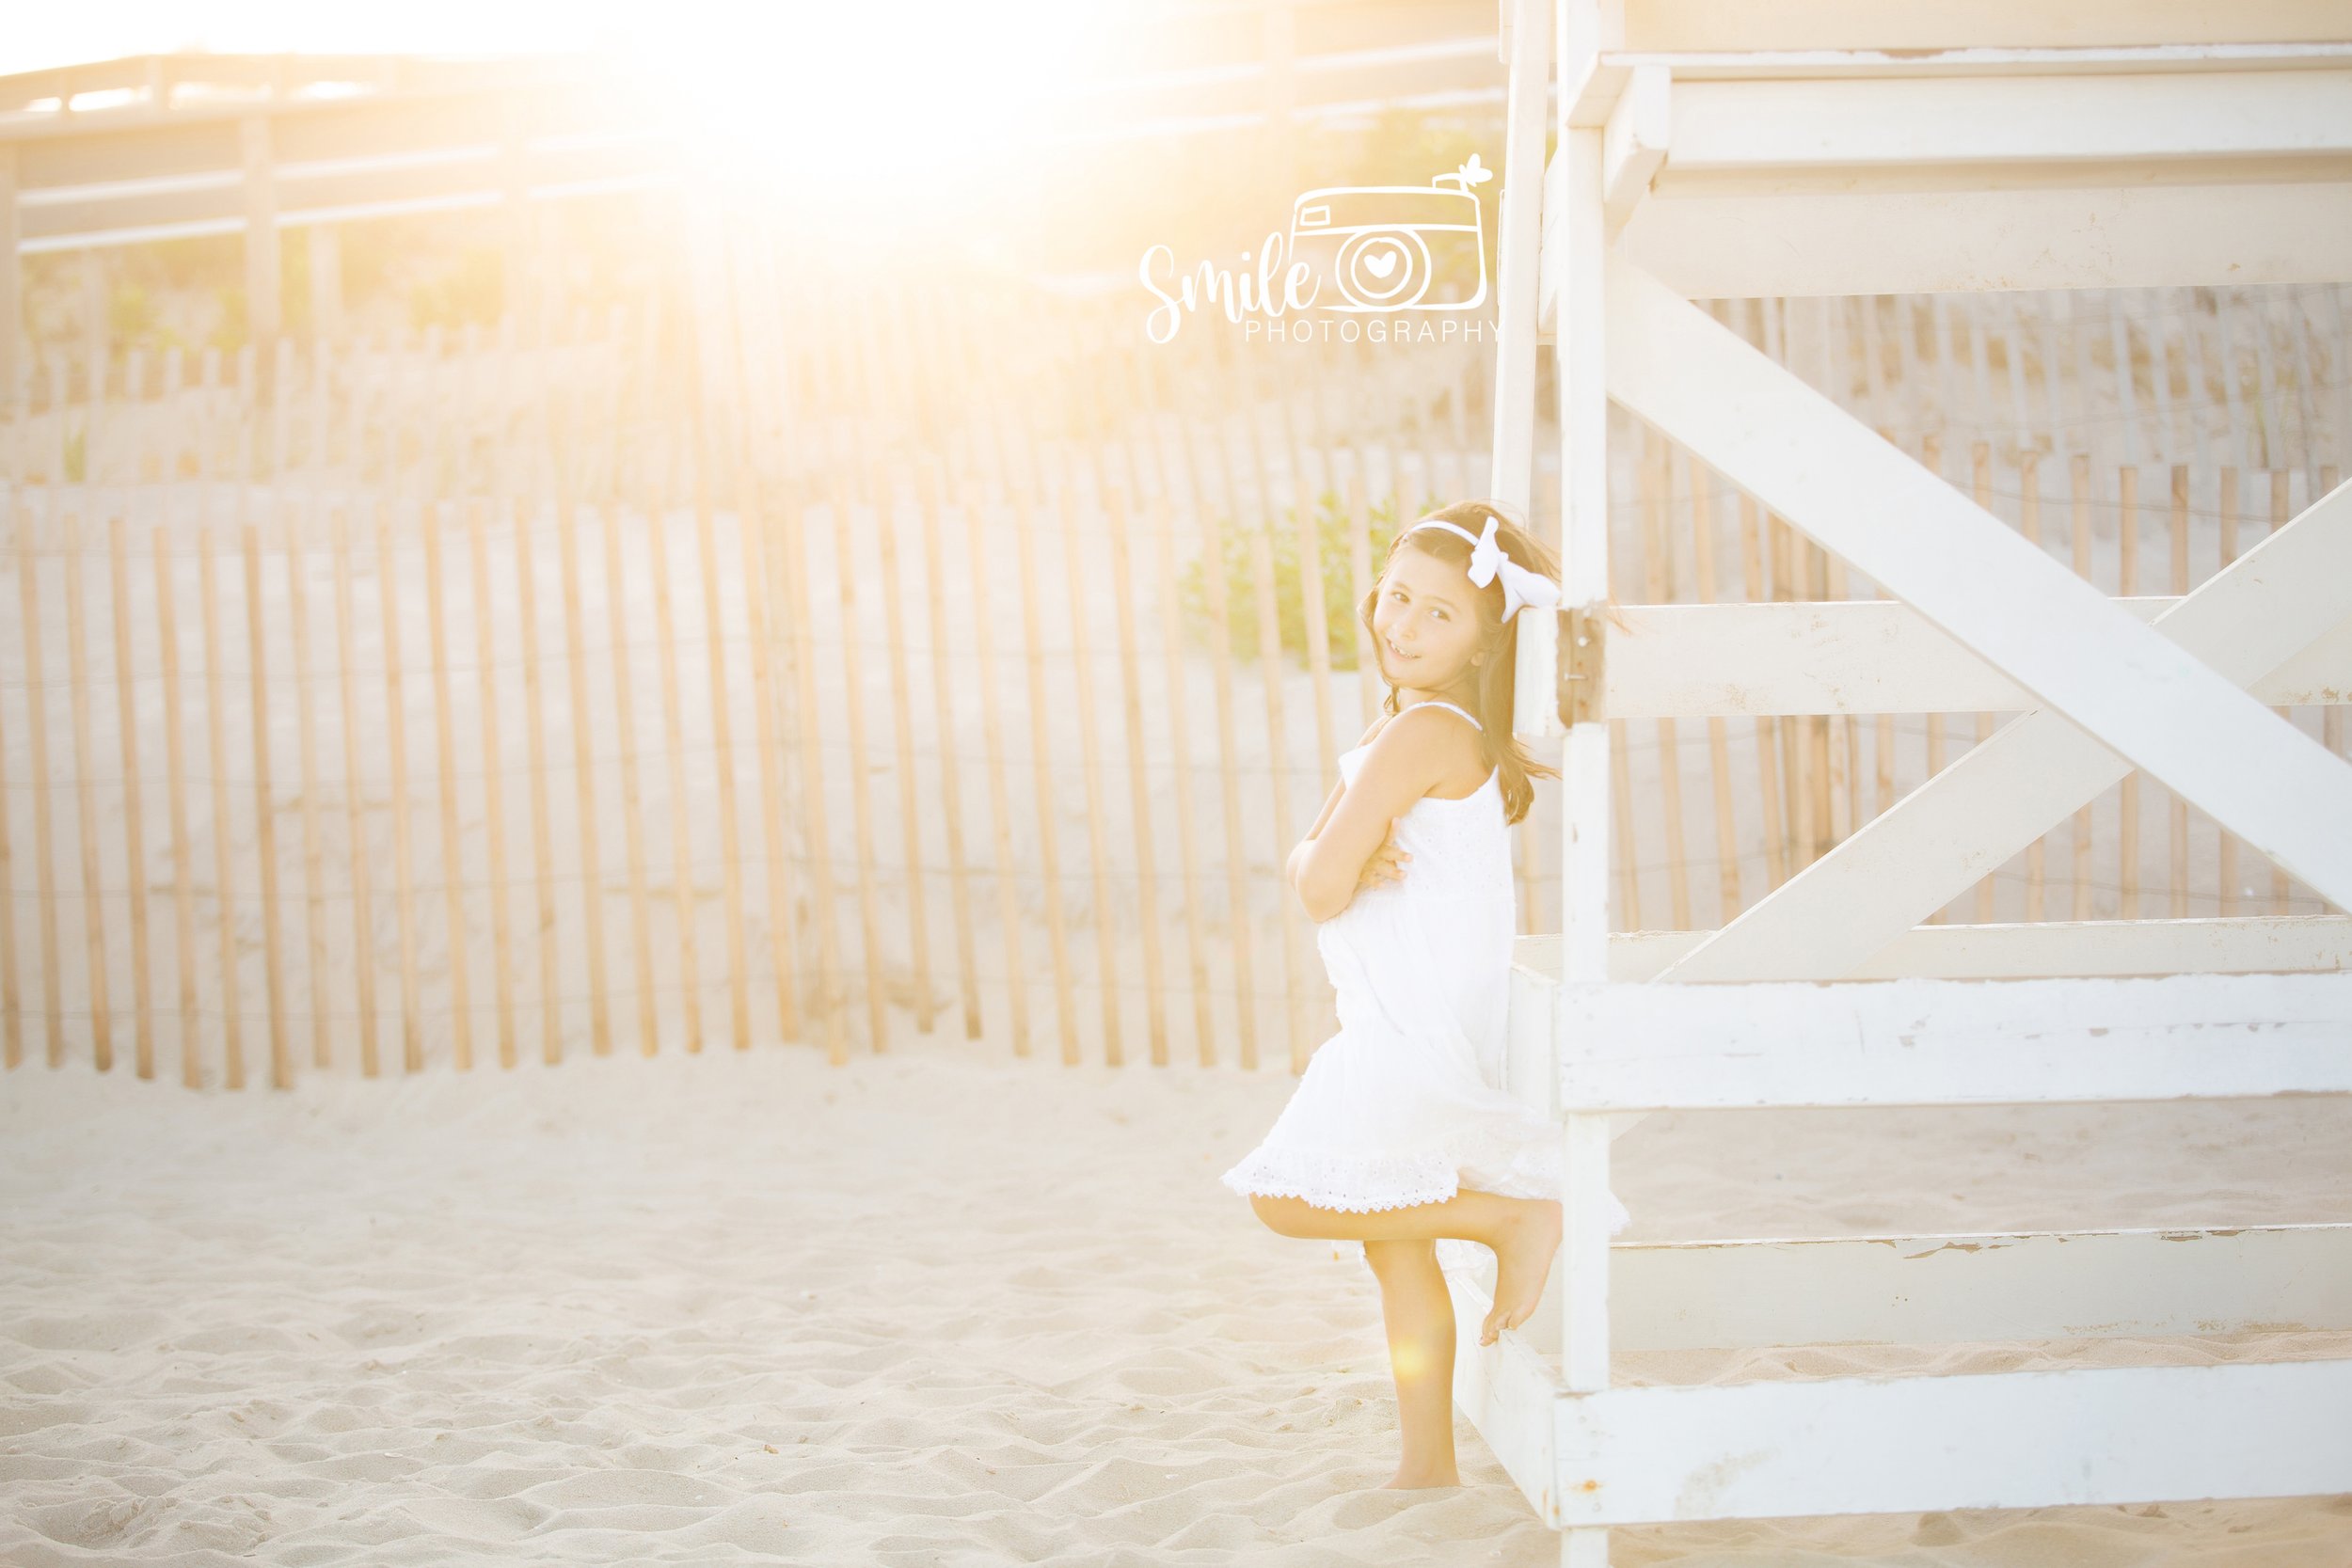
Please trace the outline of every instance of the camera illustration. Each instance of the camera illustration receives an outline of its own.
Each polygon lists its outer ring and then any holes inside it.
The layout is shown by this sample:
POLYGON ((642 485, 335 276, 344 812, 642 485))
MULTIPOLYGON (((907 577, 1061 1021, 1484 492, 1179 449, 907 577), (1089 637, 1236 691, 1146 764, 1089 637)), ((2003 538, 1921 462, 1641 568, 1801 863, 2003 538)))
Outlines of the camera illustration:
POLYGON ((1480 201, 1471 187, 1495 178, 1475 154, 1454 173, 1435 177, 1429 186, 1325 187, 1301 194, 1295 202, 1288 252, 1293 262, 1306 264, 1316 280, 1315 308, 1348 312, 1474 309, 1483 304, 1487 289, 1480 201))

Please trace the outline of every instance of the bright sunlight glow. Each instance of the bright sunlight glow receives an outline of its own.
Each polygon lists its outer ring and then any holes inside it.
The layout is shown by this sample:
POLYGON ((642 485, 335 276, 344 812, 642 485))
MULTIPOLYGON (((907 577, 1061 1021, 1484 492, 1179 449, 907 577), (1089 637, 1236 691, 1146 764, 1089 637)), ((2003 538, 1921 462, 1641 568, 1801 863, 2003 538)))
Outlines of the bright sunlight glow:
POLYGON ((913 0, 909 4, 803 6, 735 10, 702 25, 683 20, 659 36, 628 40, 626 66, 642 71, 713 171, 758 184, 834 198, 861 189, 900 202, 927 202, 1018 158, 1018 144, 1051 126, 1066 93, 1089 70, 1106 24, 1106 8, 1079 0, 1038 0, 991 6, 913 0))

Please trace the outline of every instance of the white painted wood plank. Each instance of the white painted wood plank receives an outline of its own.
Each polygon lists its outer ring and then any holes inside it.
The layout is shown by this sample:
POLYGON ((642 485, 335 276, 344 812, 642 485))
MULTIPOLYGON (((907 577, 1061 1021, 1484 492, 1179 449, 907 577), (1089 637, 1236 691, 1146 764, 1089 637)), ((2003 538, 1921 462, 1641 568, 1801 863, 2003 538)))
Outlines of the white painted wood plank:
MULTIPOLYGON (((2257 699, 2267 705, 2338 705, 2352 702, 2352 619, 2348 619, 2251 684, 2249 689, 2257 699)), ((2321 498, 2323 503, 2334 499, 2341 504, 2342 491, 2321 498)), ((2160 619, 2169 611, 2158 611, 2160 619)), ((2172 631, 2170 622, 2164 628, 2172 631)))
POLYGON ((1934 1344, 2040 1339, 2352 1329, 2352 1226, 2316 1224, 2217 1229, 2183 1228, 1618 1243, 1611 1253, 1610 1320, 1614 1349, 1629 1351, 1858 1343, 1934 1344))
POLYGON ((1589 1110, 2050 1102, 2352 1093, 2352 973, 2315 974, 2191 974, 2125 978, 1744 983, 1732 985, 1565 984, 1558 1001, 1561 1106, 1589 1110))
POLYGON ((1501 1086, 1529 1106, 1547 1109, 1550 1106, 1551 1045, 1554 1036, 1553 1013, 1562 940, 1556 932, 1542 936, 1516 938, 1505 1015, 1505 1037, 1501 1086), (1518 946, 1530 942, 1542 942, 1549 971, 1541 973, 1519 962, 1518 946))
POLYGON ((1552 1366, 1518 1333, 1504 1333, 1494 1346, 1479 1346, 1474 1330, 1492 1307, 1491 1296, 1459 1275, 1447 1275, 1457 1328, 1453 1386, 1455 1406, 1472 1424, 1522 1493, 1542 1511, 1558 1470, 1553 1445, 1559 1383, 1552 1366))
POLYGON ((2029 691, 2344 909, 2352 902, 2352 767, 2158 630, 2134 618, 2043 551, 1639 268, 1613 256, 1607 268, 1609 382, 1613 394, 2029 691))
MULTIPOLYGON (((1982 77, 1682 81, 1676 84, 1672 161, 1659 186, 1728 192, 1746 180, 1779 181, 1794 170, 1836 170, 1851 189, 1869 185, 1876 170, 1916 183, 1925 166, 2297 158, 2352 154, 2352 69, 1982 77)), ((1636 67, 1633 83, 1666 67, 1636 67)), ((2007 177, 1989 170, 1987 183, 2003 184, 2007 177)))
MULTIPOLYGON (((2352 969, 2352 916, 2259 916, 1923 926, 1911 928, 1841 978, 1862 981, 1908 977, 2008 979, 2039 977, 2153 975, 2191 973, 2296 973, 2352 969)), ((1552 1015, 1544 989, 1559 983, 1558 937, 1546 934, 1515 938, 1515 973, 1525 977, 1526 992, 1514 991, 1513 1007, 1528 1009, 1532 1020, 1522 1032, 1515 1016, 1511 1037, 1514 1084, 1533 1085, 1541 1076, 1518 1057, 1543 1049, 1535 1037, 1552 1015)), ((1631 982, 1652 980, 1713 933, 1703 931, 1612 932, 1609 979, 1631 982)))
MULTIPOLYGON (((1520 937, 1521 942, 1545 942, 1549 967, 1541 976, 1517 965, 1510 975, 1510 998, 1503 1047, 1503 1085, 1523 1105, 1550 1116, 1560 1103, 1560 1053, 1551 1042, 1561 1038, 1552 1020, 1552 1005, 1560 992, 1560 935, 1520 937)), ((1650 1114, 1645 1109, 1609 1114, 1609 1139, 1619 1140, 1650 1114)), ((1609 935, 1609 956, 1615 962, 1623 933, 1609 935)))
POLYGON ((1627 256, 1686 298, 1761 297, 2051 289, 2161 288, 2233 284, 2333 283, 2352 276, 2352 181, 2315 179, 2249 183, 2141 184, 2113 181, 2094 186, 1722 195, 1674 195, 1663 181, 1628 223, 1620 239, 1627 256))
MULTIPOLYGON (((1547 215, 1556 221, 1549 238, 1565 265, 1556 353, 1564 513, 1560 547, 1565 608, 1604 604, 1609 597, 1608 382, 1603 254, 1604 135, 1569 125, 1572 103, 1565 91, 1559 108, 1559 204, 1547 215)), ((1557 1262, 1571 1285, 1558 1292, 1553 1307, 1567 1352, 1563 1372, 1571 1386, 1597 1389, 1608 1380, 1607 1299, 1609 1121, 1571 1116, 1560 1129, 1566 1178, 1563 1199, 1565 1229, 1557 1262)), ((1569 974, 1599 980, 1607 961, 1610 825, 1610 727, 1604 718, 1589 716, 1563 735, 1564 829, 1561 838, 1564 913, 1563 952, 1569 974)), ((1613 8, 1568 6, 1567 43, 1604 37, 1617 24, 1613 8)), ((1539 698, 1547 711, 1547 734, 1561 734, 1557 681, 1530 688, 1523 656, 1518 688, 1521 721, 1539 698)))
MULTIPOLYGON (((1560 550, 1564 607, 1604 605, 1610 597, 1609 553, 1607 315, 1603 292, 1600 134, 1564 128, 1553 166, 1562 182, 1547 217, 1552 254, 1565 264, 1563 328, 1554 347, 1561 412, 1560 443, 1563 508, 1560 550)), ((1564 826, 1559 850, 1563 858, 1564 924, 1570 974, 1598 980, 1605 972, 1608 920, 1610 816, 1610 728, 1603 719, 1570 727, 1563 739, 1564 826)), ((1556 684, 1531 685, 1524 661, 1518 673, 1517 728, 1523 734, 1560 735, 1556 684)))
POLYGON ((1649 66, 1632 71, 1608 119, 1603 140, 1603 203, 1606 218, 1605 232, 1613 236, 1648 192, 1666 157, 1670 135, 1669 74, 1663 67, 1649 66))
POLYGON ((1612 62, 1624 46, 1625 0, 1576 0, 1559 6, 1557 25, 1559 36, 1557 121, 1563 146, 1569 129, 1598 131, 1604 126, 1627 78, 1625 70, 1612 62))
POLYGON ((1612 1119, 1604 1116, 1572 1114, 1564 1117, 1564 1237, 1557 1253, 1550 1288, 1558 1292, 1555 1318, 1561 1332, 1563 1384, 1569 1389, 1585 1391, 1609 1386, 1612 1318, 1609 1310, 1611 1242, 1609 1233, 1612 1119))
POLYGON ((1634 6, 1625 21, 1624 47, 1630 51, 1736 51, 1848 50, 1900 51, 1915 57, 1946 53, 2036 48, 2101 51, 2161 45, 2185 50, 2233 44, 2281 44, 2339 36, 2342 18, 2332 0, 2234 0, 2228 6, 2150 5, 2149 0, 2071 0, 2056 7, 2045 0, 1908 0, 1895 7, 1871 0, 1779 0, 1768 6, 1742 0, 1650 0, 1634 6))
MULTIPOLYGON (((1546 229, 1541 264, 1572 280, 1565 302, 1566 331, 1552 338, 1552 370, 1560 395, 1560 532, 1555 536, 1565 608, 1609 600, 1609 361, 1603 341, 1608 322, 1602 300, 1602 137, 1599 133, 1562 128, 1562 146, 1546 171, 1546 229)), ((1521 736, 1561 736, 1556 616, 1548 616, 1534 635, 1519 634, 1519 663, 1514 676, 1518 706, 1512 723, 1521 736)), ((1582 911, 1573 869, 1569 874, 1569 923, 1582 911)), ((1607 867, 1599 867, 1600 886, 1607 892, 1607 867)), ((1594 727, 1607 736, 1607 723, 1594 727)))
MULTIPOLYGON (((1899 600, 1618 605, 1604 673, 1603 704, 1613 719, 1747 717, 1767 714, 2021 712, 2036 706, 2032 695, 1899 600)), ((2247 688, 2265 705, 2352 704, 2352 613, 2340 626, 2247 688)), ((2182 601, 2174 595, 2120 597, 2112 602, 2142 621, 2153 623, 2182 601)))
POLYGON ((1563 862, 1564 930, 1562 934, 1565 973, 1571 977, 1598 980, 1606 976, 1610 936, 1609 892, 1613 795, 1610 754, 1612 736, 1605 721, 1575 724, 1562 740, 1563 827, 1559 847, 1563 862))
MULTIPOLYGON (((1557 345, 1559 296, 1568 268, 1564 250, 1567 238, 1565 215, 1573 158, 1556 149, 1545 169, 1542 233, 1536 265, 1537 292, 1537 342, 1557 345)), ((1594 181, 1597 183, 1597 165, 1594 181)))
MULTIPOLYGON (((1501 0, 1508 95, 1498 221, 1497 256, 1497 342, 1494 376, 1494 422, 1489 495, 1525 515, 1532 502, 1535 435, 1537 269, 1552 50, 1552 0, 1501 0)), ((1522 629, 1521 645, 1528 641, 1525 632, 1547 618, 1536 615, 1522 629)), ((1549 666, 1548 655, 1534 664, 1549 666)))
POLYGON ((1883 49, 1622 50, 1604 56, 1603 63, 1624 72, 1650 63, 1668 67, 1678 80, 1970 76, 2001 76, 2138 74, 2175 71, 2328 69, 2352 62, 2352 42, 2272 41, 2192 44, 2153 43, 2128 46, 2044 48, 1981 46, 1895 53, 1883 49))
MULTIPOLYGON (((1561 214, 1545 189, 1561 162, 1543 158, 1556 17, 1547 0, 1504 0, 1530 8, 1513 35, 1510 165, 1503 169, 1505 198, 1519 201, 1512 244, 1525 251, 1513 257, 1513 271, 1499 307, 1499 325, 1504 336, 1496 353, 1496 495, 1518 506, 1538 537, 1547 531, 1533 510, 1536 472, 1536 332, 1547 220, 1561 214)), ((1559 618, 1539 613, 1520 625, 1514 675, 1513 731, 1522 736, 1558 736, 1560 725, 1551 694, 1559 618)), ((1569 361, 1555 344, 1556 369, 1565 373, 1569 361)), ((1607 407, 1607 389, 1596 393, 1607 407)))
POLYGON ((1620 1387, 1558 1401, 1557 1526, 2318 1495, 2352 1491, 2352 1359, 2058 1370, 1978 1375, 1753 1382, 1713 1386, 1620 1387))
MULTIPOLYGON (((2037 709, 2011 721, 1750 908, 1661 974, 1676 981, 1844 976, 2131 770, 2125 759, 2057 713, 2037 709)), ((2323 631, 2334 648, 2352 590, 2352 484, 2324 498, 2160 615, 2150 627, 2228 681, 2252 680, 2308 652, 2323 631)), ((2347 841, 2341 814, 2319 829, 2340 846, 2347 841)), ((2328 764, 2343 774, 2343 762, 2321 752, 2328 764)))
MULTIPOLYGON (((1549 970, 1539 975, 1518 966, 1512 971, 1507 1006, 1502 1086, 1527 1106, 1549 1116, 1556 1109, 1556 1035, 1553 1007, 1557 990, 1561 938, 1556 933, 1516 940, 1544 943, 1549 970)), ((1647 1112, 1614 1113, 1608 1117, 1612 1141, 1646 1117, 1647 1112)), ((1611 933, 1611 960, 1616 960, 1622 933, 1611 933)))

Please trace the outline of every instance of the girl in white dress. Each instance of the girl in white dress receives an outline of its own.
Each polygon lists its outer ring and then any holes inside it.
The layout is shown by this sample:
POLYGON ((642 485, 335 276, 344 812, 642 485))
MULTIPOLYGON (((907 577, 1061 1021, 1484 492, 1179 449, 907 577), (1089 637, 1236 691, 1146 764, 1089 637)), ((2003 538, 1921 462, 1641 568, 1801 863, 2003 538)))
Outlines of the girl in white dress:
MULTIPOLYGON (((1390 689, 1380 720, 1338 761, 1342 781, 1289 859, 1286 877, 1315 925, 1342 1028, 1318 1048, 1264 1141, 1221 1177, 1278 1233, 1357 1244, 1381 1285, 1403 1433, 1403 1460, 1391 1488, 1457 1485, 1451 1404, 1455 1324, 1444 1274, 1476 1267, 1482 1247, 1496 1258, 1494 1305, 1480 1331, 1482 1345, 1533 1315, 1562 1233, 1561 1130, 1500 1087, 1511 942, 1518 925, 1507 829, 1529 810, 1533 775, 1558 776, 1524 754, 1511 733, 1518 610, 1552 610, 1560 597, 1550 553, 1486 502, 1469 501, 1439 509, 1397 534, 1373 594, 1359 609, 1390 689)), ((1629 1219, 1613 1196, 1613 1235, 1629 1219)))

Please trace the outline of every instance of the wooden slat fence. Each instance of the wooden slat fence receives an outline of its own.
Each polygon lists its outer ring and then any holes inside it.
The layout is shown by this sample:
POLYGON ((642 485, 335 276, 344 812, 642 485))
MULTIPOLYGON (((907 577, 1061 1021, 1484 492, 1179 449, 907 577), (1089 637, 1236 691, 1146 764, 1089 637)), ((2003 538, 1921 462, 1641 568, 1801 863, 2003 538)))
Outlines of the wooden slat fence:
MULTIPOLYGON (((0 997, 7 1064, 84 1062, 230 1087, 322 1071, 377 1073, 807 1041, 840 1060, 937 1030, 1067 1062, 1302 1066, 1333 1022, 1311 928, 1279 882, 1281 859, 1382 695, 1356 614, 1401 519, 1484 487, 1485 350, 1250 352, 1209 334, 1181 351, 1141 341, 1125 301, 1053 304, 831 283, 820 310, 758 243, 731 245, 687 335, 652 300, 528 342, 515 329, 298 347, 153 354, 45 359, 0 441, 14 627, 0 643, 0 997)), ((2352 435, 2342 297, 2329 291, 1985 303, 1896 299, 1730 302, 1720 315, 2109 593, 2185 593, 2333 483, 2352 435)), ((1738 915, 1999 725, 1984 714, 1617 721, 1618 929, 1709 928, 1738 915)), ((2319 911, 2320 903, 2152 781, 2132 777, 1941 913, 1969 922, 2319 911)), ((1682 451, 1626 420, 1613 487, 1621 601, 1823 600, 1876 591, 1682 451)), ((1557 783, 1545 780, 1518 841, 1522 929, 1557 929, 1557 783)), ((2287 711, 2342 752, 2343 708, 2287 711)))

